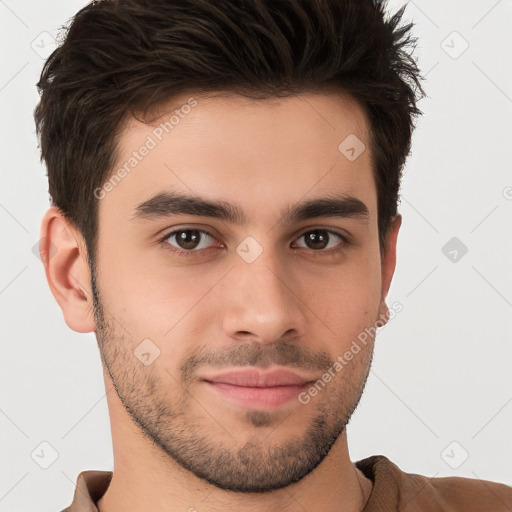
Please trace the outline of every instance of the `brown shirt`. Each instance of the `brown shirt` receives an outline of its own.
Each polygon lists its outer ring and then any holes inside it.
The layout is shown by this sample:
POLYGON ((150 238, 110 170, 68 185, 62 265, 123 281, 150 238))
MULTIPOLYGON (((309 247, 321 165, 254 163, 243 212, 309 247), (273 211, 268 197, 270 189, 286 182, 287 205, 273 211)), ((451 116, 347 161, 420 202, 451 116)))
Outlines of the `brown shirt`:
MULTIPOLYGON (((403 472, 385 456, 377 455, 356 462, 356 466, 373 482, 373 488, 363 512, 390 512, 394 511, 407 512, 429 511, 442 512, 499 512, 512 511, 512 487, 502 484, 483 480, 458 477, 429 478, 421 475, 403 472)), ((99 512, 95 504, 106 491, 110 483, 112 472, 106 471, 84 471, 79 474, 72 504, 61 512, 99 512)))

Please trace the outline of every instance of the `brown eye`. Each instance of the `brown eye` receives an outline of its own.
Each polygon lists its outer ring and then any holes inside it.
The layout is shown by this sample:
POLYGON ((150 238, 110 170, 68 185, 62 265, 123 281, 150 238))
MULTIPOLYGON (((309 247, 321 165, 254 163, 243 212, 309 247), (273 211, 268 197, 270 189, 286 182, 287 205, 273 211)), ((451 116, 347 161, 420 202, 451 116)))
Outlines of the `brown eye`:
MULTIPOLYGON (((301 235, 298 240, 303 239, 304 241, 304 245, 297 244, 300 247, 310 249, 314 251, 321 251, 334 248, 346 239, 339 234, 333 231, 325 229, 317 229, 315 230, 311 230, 301 235)), ((324 252, 330 252, 329 250, 324 252)))
POLYGON ((192 229, 181 229, 172 232, 164 239, 172 246, 179 250, 190 251, 195 251, 208 248, 211 242, 208 240, 213 238, 206 232, 202 230, 192 229))

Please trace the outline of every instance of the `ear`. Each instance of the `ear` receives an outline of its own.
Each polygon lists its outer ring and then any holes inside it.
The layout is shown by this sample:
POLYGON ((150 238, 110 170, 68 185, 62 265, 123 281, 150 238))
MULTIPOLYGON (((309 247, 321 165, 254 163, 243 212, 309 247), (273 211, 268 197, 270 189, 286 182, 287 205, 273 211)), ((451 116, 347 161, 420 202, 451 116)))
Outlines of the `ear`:
POLYGON ((78 230, 67 220, 59 209, 52 207, 44 215, 41 226, 39 246, 40 257, 43 263, 48 283, 52 293, 62 310, 66 324, 74 331, 83 333, 96 331, 92 305, 92 297, 90 285, 90 271, 87 261, 87 253, 83 238, 78 230))
POLYGON ((401 215, 397 214, 392 220, 391 225, 386 234, 386 242, 381 259, 381 285, 382 289, 380 307, 379 306, 380 319, 383 326, 387 323, 389 316, 389 310, 385 300, 389 290, 394 273, 396 264, 396 249, 398 233, 401 225, 402 219, 401 215))

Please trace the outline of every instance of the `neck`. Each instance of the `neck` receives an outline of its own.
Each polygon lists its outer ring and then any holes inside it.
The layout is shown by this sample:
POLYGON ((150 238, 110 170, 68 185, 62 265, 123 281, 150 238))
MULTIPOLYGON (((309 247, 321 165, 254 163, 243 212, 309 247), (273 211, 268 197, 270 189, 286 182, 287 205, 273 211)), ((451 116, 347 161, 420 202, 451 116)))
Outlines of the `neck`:
POLYGON ((135 425, 122 405, 115 391, 107 388, 112 431, 114 458, 114 469, 111 484, 97 504, 99 512, 114 512, 118 510, 125 512, 150 511, 154 512, 195 511, 224 512, 244 510, 272 512, 277 511, 290 512, 310 510, 358 512, 362 510, 371 492, 372 484, 350 461, 345 430, 320 465, 298 482, 287 487, 265 493, 239 493, 218 488, 202 480, 183 468, 141 433, 139 427, 135 425))

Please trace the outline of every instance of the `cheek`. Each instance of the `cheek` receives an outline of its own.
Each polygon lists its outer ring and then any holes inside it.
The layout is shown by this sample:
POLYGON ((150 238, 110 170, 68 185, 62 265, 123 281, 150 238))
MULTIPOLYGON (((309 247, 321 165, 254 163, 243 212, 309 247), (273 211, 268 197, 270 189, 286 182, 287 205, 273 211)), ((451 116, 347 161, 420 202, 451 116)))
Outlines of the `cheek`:
POLYGON ((381 293, 381 282, 380 259, 360 253, 337 267, 332 267, 313 272, 302 272, 295 277, 299 290, 298 294, 304 302, 329 328, 332 334, 341 339, 356 335, 375 322, 378 316, 381 293))
POLYGON ((122 259, 106 253, 98 263, 100 295, 106 311, 112 315, 119 327, 131 341, 135 345, 147 338, 153 341, 161 350, 162 360, 175 359, 187 346, 186 340, 193 340, 197 343, 201 331, 208 323, 207 317, 218 314, 218 304, 208 296, 209 291, 222 276, 227 269, 200 265, 185 267, 172 266, 162 263, 162 259, 151 261, 139 254, 128 254, 122 259))

